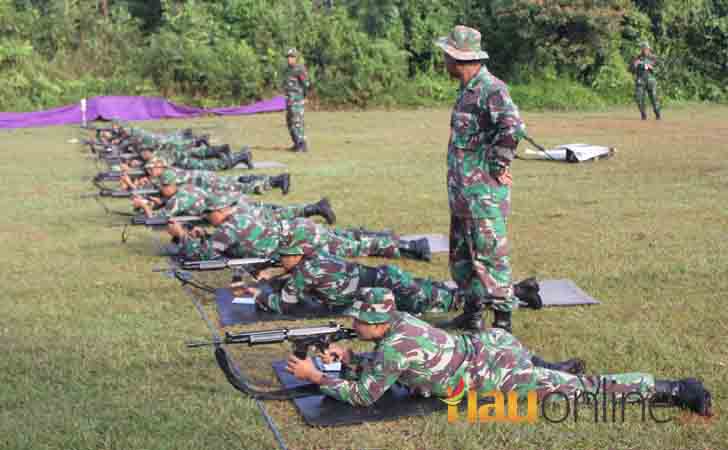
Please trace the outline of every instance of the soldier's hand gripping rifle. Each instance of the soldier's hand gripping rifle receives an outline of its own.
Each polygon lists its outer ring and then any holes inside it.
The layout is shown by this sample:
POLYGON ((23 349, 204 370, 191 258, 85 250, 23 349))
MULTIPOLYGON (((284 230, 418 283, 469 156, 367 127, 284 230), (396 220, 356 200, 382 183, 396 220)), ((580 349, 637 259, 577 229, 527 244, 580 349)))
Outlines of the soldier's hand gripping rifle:
POLYGON ((187 348, 194 348, 213 345, 215 346, 237 344, 245 344, 252 346, 288 342, 292 343, 294 355, 300 359, 305 359, 308 353, 309 348, 314 347, 321 353, 328 349, 330 344, 338 341, 355 339, 359 336, 353 329, 344 327, 334 322, 330 322, 328 326, 324 326, 297 328, 285 328, 262 331, 245 332, 232 334, 228 332, 219 340, 195 342, 187 342, 187 348))
POLYGON ((130 222, 113 224, 112 226, 121 226, 123 227, 121 239, 124 244, 128 239, 129 226, 145 226, 156 229, 160 229, 165 227, 172 221, 181 223, 183 227, 190 229, 195 225, 206 223, 205 219, 199 216, 177 216, 173 217, 161 216, 148 218, 143 214, 138 214, 130 217, 130 222))

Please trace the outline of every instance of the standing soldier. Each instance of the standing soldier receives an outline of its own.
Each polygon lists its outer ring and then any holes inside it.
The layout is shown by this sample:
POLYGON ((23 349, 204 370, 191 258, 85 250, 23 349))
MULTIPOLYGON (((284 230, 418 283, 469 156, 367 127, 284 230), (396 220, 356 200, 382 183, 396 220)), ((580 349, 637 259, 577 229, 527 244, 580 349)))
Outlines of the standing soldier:
POLYGON ((287 53, 287 69, 285 74, 283 87, 286 97, 286 123, 294 145, 289 149, 296 152, 304 152, 308 151, 304 130, 304 110, 305 98, 311 86, 307 71, 303 64, 297 64, 298 51, 294 48, 290 48, 287 53))
POLYGON ((495 312, 494 326, 511 332, 511 312, 516 301, 513 294, 506 227, 510 206, 511 176, 509 166, 515 154, 519 139, 525 135, 525 127, 503 81, 493 76, 481 62, 489 57, 481 48, 481 34, 476 30, 463 26, 456 26, 449 36, 435 42, 444 52, 445 63, 450 76, 461 81, 459 93, 451 115, 447 183, 451 217, 450 238, 450 271, 464 298, 464 312, 453 321, 453 325, 462 328, 476 330, 483 328, 481 313, 487 303, 495 312))
POLYGON ((633 61, 630 67, 635 76, 635 100, 640 111, 642 121, 647 119, 645 108, 645 91, 648 94, 657 120, 661 119, 661 110, 656 91, 656 83, 655 72, 658 61, 655 55, 652 54, 649 44, 643 41, 640 45, 641 49, 640 53, 633 61))

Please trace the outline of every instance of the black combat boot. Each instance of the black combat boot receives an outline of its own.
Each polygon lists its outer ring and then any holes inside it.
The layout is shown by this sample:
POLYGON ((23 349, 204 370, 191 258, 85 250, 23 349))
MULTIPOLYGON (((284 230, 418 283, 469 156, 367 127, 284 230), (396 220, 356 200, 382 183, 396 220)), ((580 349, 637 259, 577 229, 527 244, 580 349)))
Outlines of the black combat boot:
POLYGON ((233 168, 240 163, 244 163, 249 169, 253 169, 254 167, 252 158, 252 154, 248 146, 244 146, 241 150, 241 152, 236 155, 230 155, 229 160, 229 168, 233 168))
POLYGON ((293 151, 296 152, 308 152, 307 142, 304 140, 295 145, 293 151))
POLYGON ((504 330, 508 332, 508 333, 512 333, 511 312, 498 311, 494 311, 494 321, 492 324, 492 328, 499 328, 504 330))
POLYGON ((328 198, 322 198, 320 201, 314 204, 305 206, 304 209, 304 217, 318 216, 322 216, 330 226, 336 223, 336 217, 332 207, 331 206, 328 198))
POLYGON ((708 417, 713 415, 712 408, 712 397, 710 393, 699 380, 692 378, 688 378, 676 381, 666 380, 655 380, 655 393, 652 401, 656 404, 665 404, 669 406, 677 406, 683 409, 688 409, 699 415, 708 417))
POLYGON ((248 184, 252 183, 259 180, 263 178, 262 176, 258 175, 243 175, 237 178, 239 183, 248 184))
POLYGON ((421 239, 406 241, 398 241, 398 247, 401 254, 405 257, 418 260, 431 261, 431 252, 428 239, 426 238, 421 238, 421 239))
POLYGON ((527 307, 535 309, 540 309, 543 307, 543 303, 539 293, 540 288, 536 279, 532 277, 523 280, 513 286, 514 292, 514 296, 520 301, 526 304, 527 307))
POLYGON ((475 332, 482 331, 484 327, 482 316, 483 307, 479 302, 476 304, 466 303, 464 307, 463 313, 453 319, 449 322, 448 327, 463 329, 467 331, 473 331, 475 332))
POLYGON ((228 144, 225 144, 217 146, 209 146, 208 156, 222 157, 229 158, 231 153, 231 150, 228 144))
POLYGON ((290 189, 290 174, 285 173, 275 176, 271 176, 270 181, 271 187, 276 188, 280 188, 283 195, 287 195, 290 189))
POLYGON ((641 120, 647 120, 647 116, 645 112, 641 111, 641 120))
POLYGON ((546 361, 539 357, 534 355, 531 359, 531 361, 535 366, 569 373, 575 375, 582 375, 585 371, 586 365, 584 361, 577 358, 569 359, 569 360, 552 363, 546 361))
POLYGON ((657 111, 655 111, 656 120, 661 120, 661 113, 658 109, 657 111))

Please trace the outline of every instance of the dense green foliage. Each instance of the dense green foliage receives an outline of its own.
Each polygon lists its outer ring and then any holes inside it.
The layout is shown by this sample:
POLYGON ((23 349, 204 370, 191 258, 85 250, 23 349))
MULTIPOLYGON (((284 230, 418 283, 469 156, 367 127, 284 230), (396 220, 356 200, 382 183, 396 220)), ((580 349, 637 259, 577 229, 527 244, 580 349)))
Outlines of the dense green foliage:
POLYGON ((596 106, 630 102, 633 88, 627 65, 645 39, 666 63, 660 76, 660 90, 667 100, 728 101, 728 0, 429 0, 277 0, 0 0, 0 74, 5 82, 0 87, 0 110, 30 110, 77 101, 81 97, 105 94, 162 95, 202 105, 239 103, 271 95, 278 87, 286 47, 300 47, 315 83, 314 101, 332 105, 429 105, 451 100, 454 84, 444 73, 440 54, 431 42, 460 22, 482 30, 491 70, 514 86, 516 101, 526 107, 562 108, 596 106))

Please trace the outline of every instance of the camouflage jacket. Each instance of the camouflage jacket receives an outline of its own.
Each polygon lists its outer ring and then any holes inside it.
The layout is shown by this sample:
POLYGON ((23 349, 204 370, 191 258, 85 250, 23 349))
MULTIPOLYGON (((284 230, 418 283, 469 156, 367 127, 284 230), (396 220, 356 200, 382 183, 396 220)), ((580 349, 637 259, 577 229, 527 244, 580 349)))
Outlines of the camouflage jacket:
POLYGON ((205 210, 206 199, 211 195, 215 195, 191 184, 177 185, 177 191, 173 196, 166 200, 164 208, 158 211, 154 216, 163 216, 170 217, 188 215, 193 215, 198 216, 203 214, 205 210))
POLYGON ((500 210, 503 203, 508 203, 510 186, 502 185, 495 179, 501 171, 510 164, 514 157, 519 139, 525 135, 525 128, 516 106, 511 99, 505 84, 482 67, 479 73, 465 85, 461 86, 451 117, 451 133, 448 149, 448 170, 447 179, 450 210, 452 215, 468 218, 485 218, 508 214, 500 210))
MULTIPOLYGON (((176 184, 179 186, 187 184, 191 184, 206 191, 236 193, 241 193, 244 188, 242 184, 238 182, 237 178, 233 176, 221 176, 212 171, 198 170, 187 170, 169 166, 169 170, 175 171, 176 179, 176 184)), ((159 177, 154 177, 151 181, 155 186, 159 186, 159 177)))
POLYGON ((631 68, 632 71, 635 75, 637 83, 645 82, 648 80, 655 78, 655 74, 659 64, 658 58, 652 54, 648 56, 638 55, 633 61, 631 68))
POLYGON ((195 260, 209 260, 224 256, 230 258, 271 258, 275 253, 279 246, 281 232, 280 225, 249 214, 235 213, 222 222, 211 235, 201 239, 186 238, 180 247, 180 256, 186 259, 195 260))
POLYGON ((384 337, 377 342, 371 359, 355 354, 351 364, 356 379, 348 380, 324 375, 321 385, 321 391, 325 394, 356 406, 368 406, 377 401, 394 383, 398 382, 421 395, 427 396, 448 397, 448 387, 455 391, 461 380, 467 379, 467 374, 474 360, 482 359, 471 341, 471 334, 452 335, 406 313, 397 312, 390 323, 390 328, 384 337))
POLYGON ((283 86, 282 86, 289 104, 298 102, 302 102, 307 95, 308 91, 311 87, 311 83, 305 66, 301 64, 297 64, 293 66, 288 66, 284 75, 283 86))
POLYGON ((297 303, 305 297, 310 296, 323 303, 330 306, 349 306, 355 301, 355 294, 359 286, 359 280, 361 265, 356 263, 350 262, 322 251, 307 255, 289 273, 290 277, 280 292, 260 294, 255 303, 263 310, 282 314, 284 305, 297 303))

